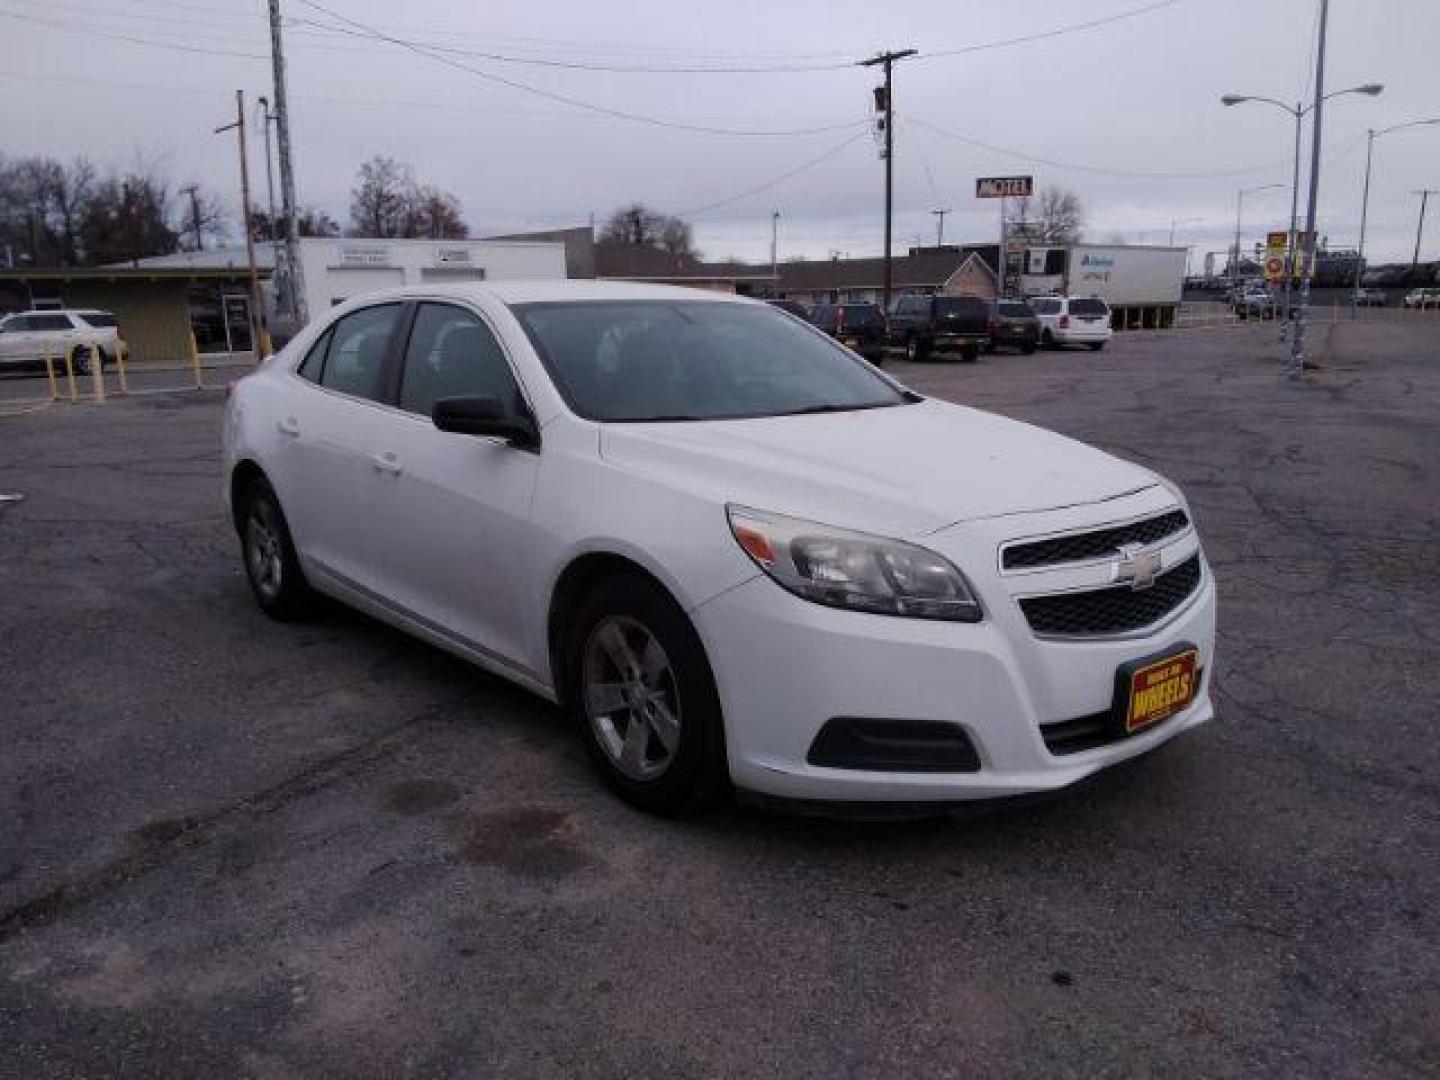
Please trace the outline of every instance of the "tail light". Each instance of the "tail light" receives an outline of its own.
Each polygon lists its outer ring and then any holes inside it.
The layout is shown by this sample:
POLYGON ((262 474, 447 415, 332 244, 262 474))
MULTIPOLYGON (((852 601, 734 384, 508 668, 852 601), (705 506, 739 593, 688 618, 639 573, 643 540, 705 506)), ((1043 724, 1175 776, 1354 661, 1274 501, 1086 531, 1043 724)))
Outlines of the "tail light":
POLYGON ((1068 314, 1062 314, 1058 321, 1059 328, 1066 329, 1070 327, 1070 318, 1068 314))
POLYGON ((123 326, 117 324, 115 329, 117 338, 119 341, 124 342, 126 338, 124 331, 123 326))
POLYGON ((843 307, 837 308, 837 314, 836 331, 839 332, 844 330, 845 322, 845 312, 843 307))

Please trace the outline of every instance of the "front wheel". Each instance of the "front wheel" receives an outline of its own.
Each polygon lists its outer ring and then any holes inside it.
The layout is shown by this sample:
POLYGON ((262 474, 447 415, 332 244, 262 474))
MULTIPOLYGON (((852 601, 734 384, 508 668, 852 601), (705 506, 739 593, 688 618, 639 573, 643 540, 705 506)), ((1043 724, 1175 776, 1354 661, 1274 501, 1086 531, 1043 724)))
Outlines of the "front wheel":
POLYGON ((669 816, 681 814, 716 797, 727 777, 721 710, 713 676, 700 640, 683 611, 660 587, 638 575, 620 575, 603 581, 582 604, 568 631, 563 691, 591 757, 608 785, 628 802, 646 811, 669 816))
POLYGON ((266 480, 258 478, 251 482, 244 495, 239 518, 243 558, 248 581, 258 604, 266 614, 280 621, 295 621, 310 615, 314 605, 314 595, 303 575, 287 524, 274 491, 266 480))
POLYGON ((71 351, 71 368, 75 375, 89 375, 91 370, 91 358, 89 350, 84 348, 77 348, 71 351))
POLYGON ((1089 344, 1089 348, 1093 351, 1101 351, 1105 346, 1105 342, 1094 342, 1089 344))
POLYGON ((1022 353, 1026 355, 1033 355, 1036 351, 1036 346, 1034 342, 1026 342, 1022 347, 1022 353))
POLYGON ((980 353, 979 347, 968 347, 962 350, 961 355, 963 360, 968 363, 973 363, 978 360, 980 353))
POLYGON ((929 349, 918 336, 911 335, 906 341, 906 359, 912 362, 922 362, 928 355, 929 349))

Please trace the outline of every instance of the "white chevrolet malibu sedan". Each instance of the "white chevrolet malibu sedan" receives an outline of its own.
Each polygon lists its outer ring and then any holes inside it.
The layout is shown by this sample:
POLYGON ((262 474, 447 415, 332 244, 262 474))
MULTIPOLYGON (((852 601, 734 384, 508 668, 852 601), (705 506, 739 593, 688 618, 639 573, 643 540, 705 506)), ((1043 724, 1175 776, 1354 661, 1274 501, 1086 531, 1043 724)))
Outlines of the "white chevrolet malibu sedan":
POLYGON ((656 812, 679 813, 727 787, 790 801, 938 803, 1055 789, 1152 748, 1212 717, 1214 587, 1185 499, 1156 474, 1050 432, 913 393, 805 322, 761 302, 685 289, 572 281, 413 288, 369 295, 331 310, 231 391, 224 426, 224 489, 255 598, 275 618, 299 618, 322 592, 510 679, 569 710, 603 778, 626 799, 656 812))

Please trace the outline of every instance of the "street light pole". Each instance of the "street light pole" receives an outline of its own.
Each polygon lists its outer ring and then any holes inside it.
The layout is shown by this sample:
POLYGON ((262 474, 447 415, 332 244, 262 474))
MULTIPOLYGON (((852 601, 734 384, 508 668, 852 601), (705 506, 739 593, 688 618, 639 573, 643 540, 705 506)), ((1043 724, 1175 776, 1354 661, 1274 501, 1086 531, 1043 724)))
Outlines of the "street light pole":
POLYGON ((912 48, 884 52, 869 59, 858 62, 858 66, 870 66, 883 65, 884 73, 883 104, 885 132, 885 209, 882 310, 889 311, 892 288, 892 249, 893 171, 893 110, 892 69, 895 62, 916 54, 917 50, 912 48))
POLYGON ((770 250, 772 275, 772 291, 778 291, 778 222, 781 216, 779 210, 772 211, 771 220, 772 225, 770 250))
POLYGON ((931 211, 932 215, 936 216, 937 220, 937 247, 943 247, 944 225, 944 219, 947 214, 951 212, 949 208, 939 208, 931 211))
POLYGON ((1355 287, 1353 298, 1354 303, 1358 305, 1365 267, 1365 248, 1373 147, 1375 139, 1395 131, 1413 127, 1423 126, 1440 125, 1440 117, 1403 122, 1380 130, 1370 129, 1367 133, 1367 151, 1362 200, 1362 207, 1355 287))
MULTIPOLYGON (((1248 102, 1259 102, 1272 105, 1291 115, 1295 123, 1294 152, 1293 158, 1291 214, 1285 262, 1285 317, 1281 327, 1280 338, 1284 341, 1291 320, 1292 306, 1292 288, 1296 269, 1295 250, 1297 246, 1298 191, 1303 117, 1313 109, 1317 109, 1323 101, 1346 94, 1361 94, 1373 97, 1383 92, 1383 84, 1371 83, 1323 94, 1318 86, 1316 100, 1310 107, 1300 103, 1292 106, 1273 98, 1263 96, 1226 94, 1220 98, 1222 105, 1231 106, 1248 102)), ((1328 3, 1322 11, 1319 67, 1323 70, 1324 21, 1328 11, 1328 3)), ((1318 151, 1312 157, 1312 171, 1318 172, 1318 151)), ((1313 254, 1313 220, 1309 231, 1313 254)), ((1308 302, 1308 287, 1305 294, 1308 302)))
POLYGON ((1421 195, 1421 201, 1414 252, 1411 269, 1410 277, 1411 283, 1415 281, 1417 272, 1427 203, 1429 194, 1437 193, 1437 189, 1422 189, 1412 193, 1421 195))
POLYGON ((1291 379, 1300 379, 1307 366, 1304 349, 1307 324, 1311 282, 1313 276, 1317 238, 1316 233, 1316 220, 1321 158, 1323 109, 1325 99, 1324 88, 1324 65, 1328 18, 1329 0, 1321 0, 1318 31, 1311 143, 1311 163, 1307 204, 1305 249, 1301 269, 1300 292, 1300 308, 1291 342, 1291 379))

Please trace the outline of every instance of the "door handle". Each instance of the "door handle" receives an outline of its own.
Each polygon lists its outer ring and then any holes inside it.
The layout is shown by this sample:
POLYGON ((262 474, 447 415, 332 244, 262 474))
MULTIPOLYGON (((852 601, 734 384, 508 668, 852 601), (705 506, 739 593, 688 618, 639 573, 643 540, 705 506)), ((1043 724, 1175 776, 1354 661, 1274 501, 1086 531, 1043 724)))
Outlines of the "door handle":
POLYGON ((377 471, 399 476, 405 470, 392 452, 372 454, 371 458, 372 464, 377 471))
POLYGON ((282 434, 294 437, 300 435, 300 427, 297 419, 293 417, 287 417, 277 421, 277 430, 282 434))

